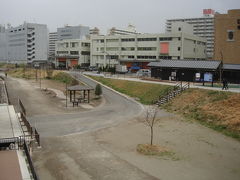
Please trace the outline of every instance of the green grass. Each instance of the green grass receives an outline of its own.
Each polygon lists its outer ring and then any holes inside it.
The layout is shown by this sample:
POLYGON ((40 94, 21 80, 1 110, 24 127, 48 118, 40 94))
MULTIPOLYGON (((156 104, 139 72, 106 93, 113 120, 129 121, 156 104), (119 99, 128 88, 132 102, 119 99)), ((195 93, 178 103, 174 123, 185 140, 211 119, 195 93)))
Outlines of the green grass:
POLYGON ((152 104, 161 96, 167 93, 168 90, 172 88, 171 86, 162 85, 156 84, 145 83, 130 81, 113 79, 100 77, 96 77, 90 76, 95 80, 101 82, 101 83, 110 87, 120 92, 135 98, 139 100, 142 104, 152 104))
POLYGON ((79 84, 77 80, 75 79, 70 75, 64 72, 60 72, 58 73, 52 77, 52 80, 58 81, 64 83, 66 83, 70 85, 74 85, 79 84))

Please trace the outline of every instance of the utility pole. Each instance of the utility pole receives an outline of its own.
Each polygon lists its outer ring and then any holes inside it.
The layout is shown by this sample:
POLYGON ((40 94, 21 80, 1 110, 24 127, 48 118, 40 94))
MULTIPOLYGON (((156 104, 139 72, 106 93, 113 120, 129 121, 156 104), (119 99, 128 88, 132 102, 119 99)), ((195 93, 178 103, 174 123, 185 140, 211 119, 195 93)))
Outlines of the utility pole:
POLYGON ((41 67, 40 70, 40 75, 39 79, 40 83, 40 91, 41 89, 41 67))
POLYGON ((66 108, 67 106, 67 93, 68 95, 67 88, 67 81, 66 84, 66 108))

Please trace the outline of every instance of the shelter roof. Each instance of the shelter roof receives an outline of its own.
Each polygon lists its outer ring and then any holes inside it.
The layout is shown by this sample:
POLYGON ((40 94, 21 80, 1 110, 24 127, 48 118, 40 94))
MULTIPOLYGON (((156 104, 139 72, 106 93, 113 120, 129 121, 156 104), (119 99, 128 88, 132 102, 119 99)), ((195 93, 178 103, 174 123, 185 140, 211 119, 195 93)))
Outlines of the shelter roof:
POLYGON ((147 65, 150 67, 155 67, 172 68, 179 68, 196 69, 204 69, 215 70, 220 66, 221 62, 222 61, 213 60, 209 61, 211 60, 161 60, 157 62, 152 62, 147 65))
POLYGON ((85 85, 74 85, 76 86, 71 86, 66 89, 72 91, 77 91, 90 90, 95 90, 93 88, 85 85))
POLYGON ((240 70, 240 64, 223 64, 223 70, 240 70))

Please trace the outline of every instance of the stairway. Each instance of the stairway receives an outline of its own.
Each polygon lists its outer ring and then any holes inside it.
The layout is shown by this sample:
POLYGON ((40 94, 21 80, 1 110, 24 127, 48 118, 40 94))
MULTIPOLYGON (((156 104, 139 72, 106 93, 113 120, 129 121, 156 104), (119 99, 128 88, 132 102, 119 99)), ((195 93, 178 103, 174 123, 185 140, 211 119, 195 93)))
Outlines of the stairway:
POLYGON ((156 102, 155 104, 158 106, 160 106, 166 103, 168 103, 168 102, 179 94, 181 93, 190 87, 190 83, 188 82, 184 84, 181 82, 177 84, 169 91, 168 91, 166 95, 159 97, 159 98, 156 102))

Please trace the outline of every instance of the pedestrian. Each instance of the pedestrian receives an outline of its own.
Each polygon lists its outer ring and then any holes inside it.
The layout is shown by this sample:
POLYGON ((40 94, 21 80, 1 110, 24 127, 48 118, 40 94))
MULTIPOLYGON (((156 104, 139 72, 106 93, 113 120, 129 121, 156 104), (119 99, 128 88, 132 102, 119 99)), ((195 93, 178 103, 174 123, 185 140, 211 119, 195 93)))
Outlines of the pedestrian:
POLYGON ((226 79, 224 78, 222 82, 223 82, 223 85, 222 90, 225 90, 223 89, 227 90, 228 88, 228 84, 226 79))
POLYGON ((7 72, 5 72, 5 77, 7 77, 7 72))
POLYGON ((225 81, 225 89, 228 90, 228 82, 226 78, 225 81))

